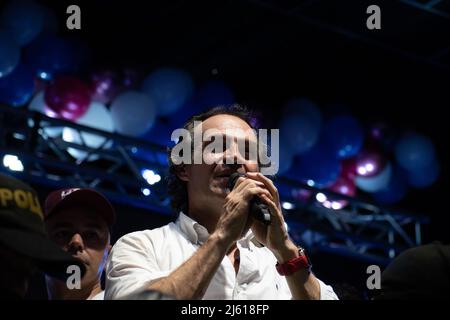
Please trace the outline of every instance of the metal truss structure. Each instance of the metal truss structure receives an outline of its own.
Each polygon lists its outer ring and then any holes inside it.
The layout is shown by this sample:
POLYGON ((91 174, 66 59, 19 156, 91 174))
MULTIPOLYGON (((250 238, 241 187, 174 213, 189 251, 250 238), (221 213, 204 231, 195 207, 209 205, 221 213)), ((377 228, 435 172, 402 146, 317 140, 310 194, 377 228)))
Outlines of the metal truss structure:
MULTIPOLYGON (((170 202, 164 181, 167 171, 167 157, 165 148, 140 140, 105 132, 66 121, 47 117, 37 112, 4 106, 0 106, 0 155, 15 155, 23 164, 23 170, 19 172, 10 172, 30 183, 56 188, 75 186, 95 188, 115 202, 142 208, 161 214, 171 214, 170 202), (162 177, 161 181, 151 185, 142 175, 143 169, 151 169, 162 177), (85 141, 86 135, 95 135, 100 142, 94 148, 85 141)), ((312 250, 331 252, 384 265, 398 253, 407 248, 421 244, 421 235, 423 224, 428 223, 428 218, 389 210, 354 198, 350 198, 328 191, 319 189, 278 176, 275 181, 280 191, 282 202, 289 205, 285 212, 291 235, 295 240, 312 250), (340 210, 328 209, 316 201, 316 193, 321 193, 330 199, 346 201, 346 205, 340 210), (306 201, 292 195, 301 190, 309 194, 306 201)), ((1 171, 9 170, 0 165, 1 171)))
POLYGON ((292 201, 294 205, 294 210, 285 210, 285 215, 290 227, 290 233, 297 243, 302 243, 311 250, 323 251, 359 259, 380 265, 387 265, 391 259, 404 250, 422 244, 422 237, 423 225, 429 223, 428 217, 422 216, 382 207, 356 198, 347 197, 330 191, 319 189, 293 181, 289 181, 285 178, 280 178, 277 184, 280 189, 289 190, 295 190, 294 195, 302 192, 310 196, 299 201, 298 197, 291 197, 284 195, 282 199, 292 201), (327 208, 321 203, 316 200, 319 193, 331 201, 338 202, 344 207, 337 210, 327 208))
POLYGON ((64 120, 50 118, 37 112, 13 108, 6 106, 0 106, 0 152, 17 156, 23 163, 24 171, 15 173, 28 181, 53 187, 76 186, 88 188, 94 188, 102 192, 112 200, 121 203, 146 208, 165 214, 169 214, 169 203, 163 182, 150 186, 141 173, 143 169, 151 169, 163 176, 167 167, 166 152, 165 148, 142 141, 80 125, 64 120), (89 135, 94 135, 99 143, 95 149, 84 140, 89 135), (144 188, 148 190, 144 196, 143 192, 144 188))

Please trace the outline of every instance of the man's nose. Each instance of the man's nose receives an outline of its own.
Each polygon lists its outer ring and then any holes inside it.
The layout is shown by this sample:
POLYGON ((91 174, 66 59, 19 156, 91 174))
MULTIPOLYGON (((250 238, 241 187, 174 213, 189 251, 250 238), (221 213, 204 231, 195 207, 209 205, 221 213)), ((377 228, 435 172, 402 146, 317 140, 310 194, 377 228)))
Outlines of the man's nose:
POLYGON ((245 156, 243 156, 241 150, 239 150, 239 147, 237 143, 233 142, 229 148, 227 148, 224 154, 224 163, 229 166, 234 166, 239 167, 245 164, 245 156))
POLYGON ((75 233, 72 237, 68 245, 68 252, 72 254, 75 254, 84 250, 84 243, 82 238, 80 234, 79 233, 75 233))

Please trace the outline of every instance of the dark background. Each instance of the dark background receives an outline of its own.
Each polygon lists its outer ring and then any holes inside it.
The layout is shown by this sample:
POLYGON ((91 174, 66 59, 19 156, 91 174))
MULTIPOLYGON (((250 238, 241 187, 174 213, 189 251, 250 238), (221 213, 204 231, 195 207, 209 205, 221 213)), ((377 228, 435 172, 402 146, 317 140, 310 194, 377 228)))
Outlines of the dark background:
MULTIPOLYGON (((292 97, 303 96, 317 102, 323 111, 331 111, 334 104, 343 104, 365 124, 381 120, 398 129, 413 129, 430 137, 435 144, 442 167, 441 178, 432 187, 422 190, 410 190, 407 197, 396 206, 406 211, 431 216, 431 225, 425 230, 424 243, 434 240, 449 241, 448 222, 448 156, 446 149, 449 135, 447 107, 450 103, 449 92, 450 60, 449 49, 450 19, 444 15, 425 11, 400 1, 362 1, 354 0, 332 1, 319 0, 281 1, 120 1, 39 1, 55 10, 60 21, 61 32, 81 38, 88 43, 94 54, 94 66, 99 67, 130 66, 149 72, 160 66, 170 66, 182 68, 190 72, 196 83, 218 78, 229 84, 236 94, 238 102, 261 112, 265 127, 274 127, 283 104, 292 97), (79 4, 82 12, 82 30, 70 31, 65 29, 66 9, 69 4, 79 4), (373 3, 379 5, 382 13, 382 30, 371 30, 366 29, 366 8, 373 3)), ((318 256, 316 260, 317 272, 320 278, 331 283, 348 282, 360 288, 365 286, 365 265, 342 257, 318 256)), ((113 240, 127 232, 163 225, 172 218, 133 208, 117 205, 118 221, 113 240)), ((445 13, 450 7, 450 2, 442 1, 438 8, 445 13)), ((45 198, 47 190, 41 188, 41 198, 45 198)))

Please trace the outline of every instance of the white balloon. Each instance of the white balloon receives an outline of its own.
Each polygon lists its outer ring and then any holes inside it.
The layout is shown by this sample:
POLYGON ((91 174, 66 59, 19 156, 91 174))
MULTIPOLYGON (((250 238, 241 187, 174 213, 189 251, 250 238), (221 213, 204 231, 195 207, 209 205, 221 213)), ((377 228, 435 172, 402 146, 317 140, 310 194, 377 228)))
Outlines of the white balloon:
MULTIPOLYGON (((36 111, 45 115, 49 117, 55 118, 58 116, 47 107, 44 98, 44 91, 39 91, 33 98, 30 103, 28 107, 30 111, 36 111)), ((58 137, 62 134, 63 128, 61 127, 52 127, 50 128, 45 128, 44 131, 48 136, 53 138, 58 137)), ((50 124, 44 121, 42 124, 44 127, 50 124)), ((30 126, 34 125, 31 119, 28 122, 30 126)))
POLYGON ((148 94, 136 91, 126 91, 118 96, 111 105, 111 115, 116 131, 122 134, 136 137, 146 133, 154 124, 156 116, 156 109, 155 104, 148 94))
POLYGON ((359 177, 359 176, 355 178, 355 183, 357 187, 364 191, 369 192, 377 192, 386 188, 389 184, 391 178, 392 172, 392 167, 389 162, 384 169, 376 176, 370 177, 359 177))
MULTIPOLYGON (((112 133, 115 130, 110 111, 106 107, 106 106, 98 102, 92 102, 87 112, 75 122, 75 123, 112 133)), ((82 138, 86 145, 92 148, 99 148, 104 144, 107 139, 105 137, 95 134, 82 131, 81 136, 77 130, 67 127, 63 129, 63 141, 79 144, 82 144, 82 138)), ((69 147, 67 150, 73 157, 80 160, 87 157, 88 152, 74 148, 69 147)), ((95 154, 91 154, 86 160, 90 161, 98 160, 99 156, 95 154)), ((107 149, 111 147, 114 141, 110 140, 101 149, 107 149)))

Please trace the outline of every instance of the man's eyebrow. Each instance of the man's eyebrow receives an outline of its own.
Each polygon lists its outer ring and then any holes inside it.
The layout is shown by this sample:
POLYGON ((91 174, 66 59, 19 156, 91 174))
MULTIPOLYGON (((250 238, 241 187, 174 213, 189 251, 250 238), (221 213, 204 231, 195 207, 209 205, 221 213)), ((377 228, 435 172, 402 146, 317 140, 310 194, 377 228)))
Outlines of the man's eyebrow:
POLYGON ((73 226, 73 224, 69 222, 56 222, 53 226, 53 228, 69 228, 73 226))
POLYGON ((87 228, 102 229, 102 228, 101 224, 97 223, 87 223, 86 226, 87 228))
POLYGON ((252 138, 246 137, 245 139, 241 138, 237 138, 238 141, 243 141, 247 143, 247 142, 252 144, 256 144, 258 143, 258 139, 255 137, 250 137, 252 138))

